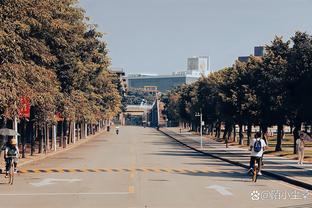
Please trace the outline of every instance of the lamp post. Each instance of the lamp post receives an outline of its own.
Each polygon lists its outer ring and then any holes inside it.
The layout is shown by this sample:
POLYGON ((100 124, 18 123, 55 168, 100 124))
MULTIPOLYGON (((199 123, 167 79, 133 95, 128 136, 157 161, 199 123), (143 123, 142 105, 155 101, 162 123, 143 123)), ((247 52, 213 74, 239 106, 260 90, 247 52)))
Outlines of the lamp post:
POLYGON ((202 134, 202 128, 203 124, 202 117, 202 112, 198 113, 195 114, 196 118, 198 115, 200 118, 200 148, 203 149, 203 145, 202 134))

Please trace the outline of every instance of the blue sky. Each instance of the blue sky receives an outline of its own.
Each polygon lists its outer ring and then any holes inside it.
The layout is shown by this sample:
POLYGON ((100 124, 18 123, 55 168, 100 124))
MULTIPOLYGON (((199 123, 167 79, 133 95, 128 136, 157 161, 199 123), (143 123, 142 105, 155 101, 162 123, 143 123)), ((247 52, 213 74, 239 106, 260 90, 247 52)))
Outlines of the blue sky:
POLYGON ((211 56, 211 68, 215 70, 232 65, 237 56, 253 54, 253 46, 268 44, 276 35, 283 36, 286 40, 298 30, 312 34, 312 0, 80 0, 81 7, 85 9, 87 16, 91 17, 91 22, 97 24, 99 31, 106 33, 104 37, 108 45, 110 56, 112 60, 112 66, 124 68, 127 73, 147 73, 170 74, 175 71, 186 69, 186 58, 193 56, 211 56))

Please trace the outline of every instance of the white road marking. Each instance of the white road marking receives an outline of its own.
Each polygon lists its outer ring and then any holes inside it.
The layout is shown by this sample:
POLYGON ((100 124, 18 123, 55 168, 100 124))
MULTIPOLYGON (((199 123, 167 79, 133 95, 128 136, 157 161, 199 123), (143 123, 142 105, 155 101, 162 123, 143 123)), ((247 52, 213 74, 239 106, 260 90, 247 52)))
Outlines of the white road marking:
POLYGON ((0 198, 2 196, 57 196, 74 195, 124 195, 131 194, 128 192, 93 192, 87 193, 89 192, 82 192, 78 193, 20 193, 4 194, 0 194, 0 198))
POLYGON ((43 180, 37 183, 29 183, 34 186, 39 187, 55 184, 57 183, 55 182, 66 182, 70 183, 82 181, 82 179, 62 179, 46 178, 48 179, 43 179, 43 180))
POLYGON ((226 196, 232 196, 233 194, 226 189, 228 189, 230 188, 226 187, 219 185, 213 185, 205 187, 208 189, 213 189, 220 193, 221 195, 226 196))

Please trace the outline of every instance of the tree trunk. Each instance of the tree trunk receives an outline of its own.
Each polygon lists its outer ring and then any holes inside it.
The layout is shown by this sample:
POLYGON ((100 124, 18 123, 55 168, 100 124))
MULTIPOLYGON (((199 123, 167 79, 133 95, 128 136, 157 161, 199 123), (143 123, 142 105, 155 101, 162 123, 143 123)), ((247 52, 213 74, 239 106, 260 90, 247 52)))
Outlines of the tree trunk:
POLYGON ((268 125, 264 124, 266 125, 261 125, 261 130, 262 138, 266 143, 268 145, 267 135, 268 129, 268 125))
POLYGON ((48 126, 47 131, 48 129, 48 139, 49 137, 48 141, 49 147, 50 152, 53 148, 53 125, 49 125, 51 126, 48 126))
POLYGON ((81 122, 77 123, 77 140, 80 140, 81 138, 81 123, 79 123, 81 122))
POLYGON ((30 135, 29 133, 30 139, 30 152, 31 156, 33 156, 35 149, 34 145, 36 136, 37 135, 36 132, 36 126, 35 128, 32 121, 30 121, 29 125, 30 135))
POLYGON ((213 134, 214 126, 212 122, 209 127, 209 133, 208 134, 212 136, 213 134))
POLYGON ((236 139, 236 125, 234 123, 233 130, 233 141, 236 142, 237 142, 236 139))
POLYGON ((44 128, 40 127, 38 136, 39 138, 39 144, 38 153, 42 153, 43 151, 43 129, 44 128))
POLYGON ((81 131, 80 129, 81 135, 81 139, 84 139, 85 137, 85 130, 84 121, 81 122, 81 128, 80 126, 81 131))
POLYGON ((69 121, 68 126, 67 141, 67 145, 69 145, 72 141, 72 121, 69 121))
POLYGON ((62 137, 63 141, 63 148, 66 148, 67 147, 68 133, 68 124, 67 120, 64 119, 63 126, 63 139, 62 137))
POLYGON ((278 124, 277 135, 277 141, 275 149, 275 151, 282 151, 282 138, 283 124, 278 124))
POLYGON ((229 131, 229 126, 227 122, 225 124, 225 128, 223 136, 223 140, 225 141, 226 147, 227 149, 228 147, 228 136, 227 135, 229 131))
POLYGON ((27 131, 26 127, 27 128, 26 124, 27 126, 27 122, 25 118, 23 118, 22 121, 22 142, 21 140, 22 144, 22 158, 25 158, 26 154, 25 156, 26 150, 26 138, 27 134, 26 129, 27 131))
POLYGON ((88 134, 88 126, 85 120, 84 123, 84 138, 87 138, 88 134))
POLYGON ((232 141, 231 137, 233 130, 233 125, 231 124, 230 123, 229 128, 227 136, 227 141, 232 141))
POLYGON ((56 151, 57 147, 56 148, 57 145, 56 144, 57 130, 57 125, 53 124, 52 127, 52 136, 51 134, 52 138, 52 143, 51 141, 52 145, 52 148, 50 148, 54 150, 52 151, 56 151))
POLYGON ((252 125, 251 123, 248 123, 247 128, 247 145, 249 146, 251 141, 251 137, 252 125))
POLYGON ((219 138, 218 135, 219 128, 218 123, 218 121, 215 125, 215 138, 219 138))
POLYGON ((48 152, 48 130, 47 123, 45 123, 44 128, 44 146, 45 144, 44 151, 46 155, 48 152))
POLYGON ((63 124, 64 126, 64 121, 61 121, 60 126, 60 134, 59 147, 62 147, 63 145, 64 130, 63 124))
POLYGON ((297 154, 297 150, 296 143, 297 139, 301 138, 300 137, 299 131, 301 130, 301 123, 297 123, 297 125, 296 123, 293 131, 293 136, 294 140, 292 141, 294 141, 293 146, 294 150, 293 148, 293 153, 296 154, 297 154))
POLYGON ((239 123, 239 145, 243 145, 243 127, 242 123, 239 123))
POLYGON ((77 137, 76 128, 76 123, 74 119, 73 124, 73 134, 72 132, 73 138, 73 143, 76 143, 76 135, 77 137))
POLYGON ((227 125, 225 125, 225 127, 222 138, 224 141, 226 139, 227 131, 228 133, 227 125))

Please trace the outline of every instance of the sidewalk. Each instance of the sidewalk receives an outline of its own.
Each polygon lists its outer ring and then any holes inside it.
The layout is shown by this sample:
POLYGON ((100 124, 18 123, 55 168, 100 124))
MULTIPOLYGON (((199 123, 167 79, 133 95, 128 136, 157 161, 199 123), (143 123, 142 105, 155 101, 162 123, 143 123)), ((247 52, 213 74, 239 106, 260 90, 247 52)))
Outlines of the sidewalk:
MULTIPOLYGON (((180 134, 178 128, 162 128, 161 131, 167 135, 188 146, 207 155, 209 155, 223 160, 232 164, 247 168, 249 167, 250 152, 243 148, 233 146, 229 146, 229 148, 226 148, 224 143, 213 140, 203 136, 203 150, 200 150, 200 136, 184 131, 180 134)), ((312 163, 307 163, 302 166, 298 165, 296 160, 293 160, 275 156, 264 155, 264 164, 262 172, 266 175, 276 178, 301 187, 312 190, 312 163)))
MULTIPOLYGON (((28 154, 26 154, 26 158, 20 158, 18 164, 18 168, 19 168, 28 164, 53 156, 57 154, 65 152, 77 147, 83 144, 100 135, 100 134, 104 134, 108 132, 104 129, 100 131, 95 133, 94 135, 90 135, 84 139, 81 139, 77 141, 74 143, 68 144, 66 148, 61 147, 60 148, 58 144, 57 147, 56 151, 52 150, 49 150, 47 154, 43 153, 40 154, 36 153, 32 156, 31 156, 28 154)), ((4 171, 5 163, 3 157, 3 151, 0 156, 0 169, 3 169, 4 171)))

